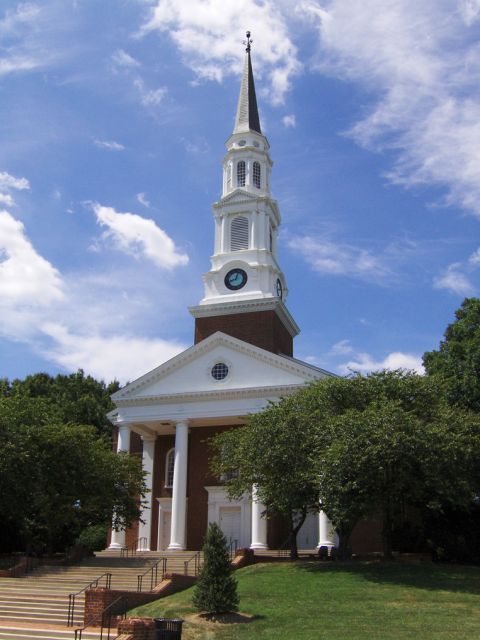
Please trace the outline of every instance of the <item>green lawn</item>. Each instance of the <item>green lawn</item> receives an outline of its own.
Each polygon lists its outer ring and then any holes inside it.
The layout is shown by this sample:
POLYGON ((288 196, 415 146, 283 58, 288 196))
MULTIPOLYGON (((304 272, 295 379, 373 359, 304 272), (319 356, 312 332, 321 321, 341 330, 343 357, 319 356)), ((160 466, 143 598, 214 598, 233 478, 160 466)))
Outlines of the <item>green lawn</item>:
POLYGON ((480 568, 426 564, 418 565, 405 565, 390 563, 352 563, 347 565, 312 562, 259 564, 237 571, 241 613, 254 617, 247 623, 206 623, 193 616, 195 612, 191 604, 191 589, 136 609, 135 614, 157 617, 186 617, 183 638, 187 640, 244 640, 254 638, 258 640, 366 640, 443 639, 454 640, 480 638, 480 568))

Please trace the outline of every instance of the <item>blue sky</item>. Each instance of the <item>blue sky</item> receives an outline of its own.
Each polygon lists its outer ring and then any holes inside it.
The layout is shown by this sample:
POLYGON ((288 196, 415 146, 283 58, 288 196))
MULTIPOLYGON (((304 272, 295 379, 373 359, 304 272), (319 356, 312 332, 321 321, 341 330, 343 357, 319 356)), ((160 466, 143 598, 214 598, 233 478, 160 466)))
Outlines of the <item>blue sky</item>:
POLYGON ((279 258, 290 289, 287 305, 302 330, 296 341, 296 356, 338 373, 398 366, 420 369, 422 352, 435 348, 464 297, 480 295, 480 0, 304 0, 294 3, 284 0, 47 0, 27 2, 0 1, 0 377, 21 377, 37 371, 68 372, 81 368, 100 379, 132 380, 193 343, 193 320, 187 309, 203 297, 201 274, 208 271, 213 244, 212 204, 221 194, 223 144, 232 130, 244 53, 244 30, 252 30, 252 56, 263 129, 269 140, 274 164, 272 190, 283 216, 279 258))

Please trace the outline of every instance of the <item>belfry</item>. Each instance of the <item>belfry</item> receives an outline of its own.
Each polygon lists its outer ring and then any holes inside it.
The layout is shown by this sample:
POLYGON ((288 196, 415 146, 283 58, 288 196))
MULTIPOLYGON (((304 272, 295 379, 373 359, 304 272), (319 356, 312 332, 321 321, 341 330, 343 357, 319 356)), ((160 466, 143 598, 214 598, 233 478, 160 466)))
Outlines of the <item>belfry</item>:
MULTIPOLYGON (((250 414, 261 411, 271 402, 294 392, 306 384, 332 374, 293 358, 293 340, 300 330, 285 305, 289 288, 278 261, 277 243, 281 218, 278 205, 271 195, 272 163, 269 144, 261 129, 252 67, 250 32, 247 33, 245 62, 233 132, 227 140, 220 200, 213 204, 214 228, 214 247, 210 269, 204 276, 204 298, 189 310, 195 320, 195 339, 192 347, 127 385, 112 396, 117 408, 110 414, 118 429, 117 450, 141 453, 148 491, 141 522, 127 531, 112 531, 110 548, 120 548, 137 540, 140 548, 146 550, 199 550, 209 522, 217 522, 227 537, 239 546, 257 549, 278 548, 289 534, 281 522, 264 519, 264 506, 255 501, 255 491, 237 501, 230 501, 221 478, 215 477, 209 467, 208 439, 217 433, 242 426, 250 414)), ((334 545, 334 534, 326 515, 308 515, 298 537, 299 549, 334 545)))

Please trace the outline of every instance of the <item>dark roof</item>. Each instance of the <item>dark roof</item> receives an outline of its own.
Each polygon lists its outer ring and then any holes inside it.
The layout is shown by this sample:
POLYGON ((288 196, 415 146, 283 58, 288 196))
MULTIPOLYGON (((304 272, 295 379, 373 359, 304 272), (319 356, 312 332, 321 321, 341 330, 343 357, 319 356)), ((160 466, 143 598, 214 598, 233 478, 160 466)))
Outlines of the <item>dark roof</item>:
POLYGON ((261 134, 260 122, 257 104, 254 80, 250 52, 247 50, 237 110, 234 129, 233 133, 238 133, 242 132, 255 131, 261 134))

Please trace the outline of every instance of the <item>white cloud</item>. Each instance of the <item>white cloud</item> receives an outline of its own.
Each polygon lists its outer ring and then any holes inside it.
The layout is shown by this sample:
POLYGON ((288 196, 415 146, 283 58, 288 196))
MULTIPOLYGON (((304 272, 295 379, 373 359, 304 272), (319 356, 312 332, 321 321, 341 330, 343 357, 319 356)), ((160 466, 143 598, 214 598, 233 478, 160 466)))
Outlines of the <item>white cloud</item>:
POLYGON ((465 296, 473 294, 475 290, 467 276, 460 270, 462 266, 461 263, 452 263, 442 275, 434 279, 434 287, 437 289, 445 289, 457 295, 465 296))
POLYGON ((62 280, 58 271, 44 258, 37 253, 25 233, 24 225, 6 211, 0 211, 0 307, 4 309, 13 305, 40 306, 45 306, 63 297, 62 286, 62 280))
POLYGON ((469 258, 469 264, 475 267, 480 265, 480 249, 479 247, 469 258))
POLYGON ((294 114, 290 114, 285 116, 282 118, 282 122, 286 128, 295 128, 296 126, 296 117, 294 114))
POLYGON ((342 276, 347 276, 380 283, 384 282, 393 277, 393 273, 382 257, 375 256, 367 250, 346 244, 337 244, 327 239, 308 236, 293 236, 287 239, 287 245, 290 249, 295 251, 318 273, 342 276))
POLYGON ((141 103, 145 106, 156 106, 162 103, 168 92, 168 89, 165 87, 160 87, 156 89, 150 89, 146 87, 145 83, 142 78, 138 77, 134 81, 134 85, 137 89, 139 94, 141 103))
POLYGON ((343 374, 347 374, 353 372, 367 373, 380 370, 387 369, 391 370, 400 369, 412 370, 423 375, 424 371, 421 356, 400 352, 392 352, 386 356, 383 360, 377 361, 373 357, 366 353, 360 353, 356 354, 355 359, 349 361, 341 365, 340 369, 343 374))
POLYGON ((195 0, 157 0, 151 9, 149 19, 139 33, 144 34, 154 30, 168 33, 178 48, 185 62, 200 80, 214 80, 220 82, 226 74, 239 73, 243 66, 244 50, 240 44, 239 23, 253 29, 255 67, 257 78, 264 74, 268 77, 268 96, 274 105, 283 103, 286 92, 290 89, 292 77, 300 71, 301 66, 298 60, 296 48, 291 40, 289 21, 282 12, 281 3, 265 0, 261 3, 254 0, 244 0, 240 3, 236 0, 205 0, 200 3, 195 0))
POLYGON ((104 240, 112 240, 115 247, 132 255, 145 257, 155 263, 158 267, 168 269, 187 264, 189 260, 187 254, 179 253, 173 241, 153 220, 143 218, 137 214, 117 212, 114 208, 105 206, 95 203, 92 207, 97 219, 98 224, 109 229, 103 234, 104 240))
POLYGON ((346 355, 352 353, 354 350, 350 342, 347 338, 338 342, 333 345, 330 351, 330 355, 346 355))
POLYGON ((14 205, 14 201, 11 195, 9 194, 0 193, 0 204, 3 204, 10 207, 14 205))
POLYGON ((0 172, 0 189, 4 190, 12 190, 10 189, 19 190, 26 190, 31 188, 29 182, 25 177, 17 178, 11 175, 6 172, 0 172))
POLYGON ((147 208, 149 208, 151 203, 148 200, 145 193, 141 192, 142 193, 138 193, 136 197, 138 202, 147 208))
POLYGON ((41 328, 43 333, 53 340, 53 347, 44 349, 43 355, 72 372, 80 367, 95 377, 110 381, 117 378, 122 384, 134 379, 166 361, 184 350, 186 346, 177 342, 158 339, 147 339, 137 338, 126 335, 103 335, 74 333, 64 326, 53 322, 47 322, 41 328))
POLYGON ((139 61, 122 49, 117 49, 112 55, 112 60, 115 66, 116 67, 120 67, 128 69, 139 67, 140 65, 139 61))
POLYGON ((94 139, 94 144, 98 147, 108 149, 106 150, 122 151, 125 149, 124 145, 115 141, 108 141, 104 140, 94 139))
POLYGON ((317 23, 321 46, 318 58, 318 69, 359 84, 371 92, 372 102, 364 117, 352 127, 350 133, 359 144, 380 150, 392 148, 396 161, 387 175, 392 182, 409 187, 416 185, 436 185, 446 190, 445 202, 465 208, 480 216, 480 83, 479 0, 445 1, 431 0, 366 0, 362 2, 347 0, 307 0, 298 5, 299 14, 317 23))

